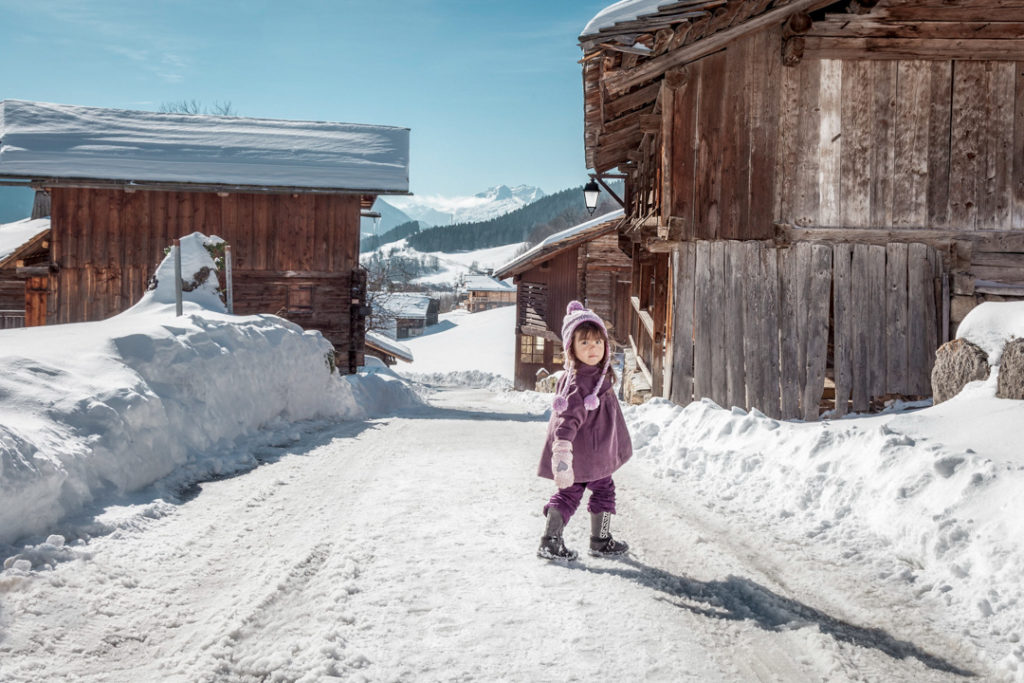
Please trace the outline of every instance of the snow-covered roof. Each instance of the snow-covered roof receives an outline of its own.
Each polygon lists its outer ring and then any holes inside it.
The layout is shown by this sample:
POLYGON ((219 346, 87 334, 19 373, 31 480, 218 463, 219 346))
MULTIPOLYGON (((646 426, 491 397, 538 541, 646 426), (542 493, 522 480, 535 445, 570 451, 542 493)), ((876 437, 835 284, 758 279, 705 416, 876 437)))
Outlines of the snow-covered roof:
POLYGON ((590 20, 581 33, 581 37, 592 35, 597 33, 616 24, 628 21, 632 21, 643 16, 656 14, 660 6, 669 6, 675 4, 670 0, 622 0, 609 6, 602 10, 590 20))
POLYGON ((524 253, 494 270, 496 277, 505 278, 522 271, 524 266, 532 262, 540 256, 547 256, 563 248, 610 230, 624 217, 624 209, 619 209, 554 234, 550 236, 524 253))
POLYGON ((466 275, 464 279, 463 290, 468 291, 506 292, 515 290, 515 286, 490 276, 484 275, 475 274, 471 275, 466 275))
POLYGON ((365 333, 365 342, 366 344, 406 362, 413 363, 413 355, 410 349, 405 345, 395 341, 384 335, 368 329, 365 333))
POLYGON ((41 218, 39 219, 27 219, 0 225, 0 261, 2 261, 41 233, 50 229, 50 218, 41 218))
POLYGON ((430 296, 410 293, 394 293, 373 303, 382 309, 399 318, 426 318, 432 300, 430 296))
POLYGON ((407 193, 409 184, 409 128, 329 122, 296 121, 136 111, 12 100, 0 101, 0 176, 23 178, 64 179, 86 179, 121 182, 146 182, 233 185, 264 187, 315 188, 382 193, 407 193))

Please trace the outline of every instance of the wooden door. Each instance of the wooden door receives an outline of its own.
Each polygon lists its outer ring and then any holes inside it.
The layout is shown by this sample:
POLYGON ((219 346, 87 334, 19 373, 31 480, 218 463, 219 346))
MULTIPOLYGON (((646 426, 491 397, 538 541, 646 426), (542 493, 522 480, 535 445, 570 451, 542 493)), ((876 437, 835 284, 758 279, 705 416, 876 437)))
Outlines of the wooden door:
POLYGON ((25 327, 46 325, 47 317, 47 307, 49 284, 49 276, 27 278, 25 288, 25 327))

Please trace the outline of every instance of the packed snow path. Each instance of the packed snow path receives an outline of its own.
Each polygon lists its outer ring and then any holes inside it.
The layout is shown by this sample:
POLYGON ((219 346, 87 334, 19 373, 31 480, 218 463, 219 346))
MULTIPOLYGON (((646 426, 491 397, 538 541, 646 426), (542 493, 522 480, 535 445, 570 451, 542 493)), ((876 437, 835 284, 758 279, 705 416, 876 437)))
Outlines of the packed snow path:
POLYGON ((567 545, 581 551, 581 559, 568 567, 534 557, 543 523, 540 510, 553 485, 534 476, 545 421, 484 390, 452 389, 434 393, 431 407, 398 417, 329 427, 262 454, 267 463, 246 474, 204 484, 177 505, 154 501, 121 511, 133 521, 90 541, 77 558, 33 574, 0 573, 0 681, 320 681, 329 680, 410 681, 624 681, 955 681, 987 675, 956 643, 938 614, 922 614, 912 595, 873 591, 871 582, 815 558, 813 546, 792 547, 734 526, 689 499, 679 487, 651 476, 642 463, 630 463, 617 475, 619 508, 612 531, 632 544, 632 555, 618 561, 585 555, 589 524, 584 509, 567 527, 567 545))

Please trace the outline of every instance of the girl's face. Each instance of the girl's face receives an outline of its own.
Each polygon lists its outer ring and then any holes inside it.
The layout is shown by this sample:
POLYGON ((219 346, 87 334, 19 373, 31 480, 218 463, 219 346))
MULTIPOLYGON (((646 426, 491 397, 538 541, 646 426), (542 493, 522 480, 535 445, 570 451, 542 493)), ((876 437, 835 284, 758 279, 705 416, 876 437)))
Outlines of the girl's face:
POLYGON ((605 341, 602 335, 588 335, 577 332, 574 336, 573 341, 573 353, 576 359, 585 364, 591 366, 597 365, 604 360, 605 350, 605 341))

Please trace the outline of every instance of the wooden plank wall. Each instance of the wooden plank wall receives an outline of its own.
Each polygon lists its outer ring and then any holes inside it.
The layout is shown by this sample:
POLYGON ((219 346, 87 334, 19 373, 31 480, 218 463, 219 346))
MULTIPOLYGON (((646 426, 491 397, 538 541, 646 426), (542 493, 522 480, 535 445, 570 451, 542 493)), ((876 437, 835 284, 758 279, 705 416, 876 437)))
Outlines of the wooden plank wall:
POLYGON ((517 278, 519 290, 517 298, 517 320, 515 340, 515 387, 522 389, 532 389, 535 385, 537 371, 544 368, 551 372, 561 368, 554 367, 551 344, 545 343, 545 364, 525 363, 521 361, 519 351, 520 329, 522 325, 544 326, 555 335, 559 335, 568 302, 581 296, 577 290, 578 282, 577 264, 579 249, 569 249, 564 252, 555 255, 549 260, 523 273, 517 278), (524 306, 529 302, 535 303, 529 312, 524 306))
POLYGON ((781 69, 775 220, 793 225, 864 228, 923 228, 973 231, 1024 229, 1024 64, 1009 61, 805 59, 795 67, 781 69))
POLYGON ((685 77, 677 87, 665 89, 665 96, 672 100, 664 109, 673 122, 670 134, 665 136, 669 148, 665 155, 668 171, 668 219, 683 239, 765 239, 772 235, 773 223, 772 189, 776 172, 779 97, 778 84, 782 68, 779 46, 781 39, 780 30, 770 29, 731 43, 727 49, 686 65, 685 77))
POLYGON ((101 190, 78 188, 52 188, 52 260, 60 266, 48 323, 61 323, 103 319, 124 310, 140 299, 149 278, 173 239, 197 231, 222 237, 232 245, 235 285, 235 311, 241 313, 289 311, 289 291, 315 285, 315 314, 291 308, 295 321, 319 328, 333 343, 347 345, 347 321, 350 302, 349 276, 358 263, 359 196, 351 195, 282 195, 233 193, 223 197, 215 193, 101 190))
POLYGON ((580 292, 585 304, 599 315, 608 323, 610 336, 619 343, 624 345, 628 343, 628 322, 630 309, 628 293, 628 285, 631 279, 632 265, 631 259, 622 252, 618 245, 618 235, 613 233, 583 243, 579 249, 579 262, 583 271, 583 280, 580 292))
POLYGON ((827 376, 835 379, 837 414, 867 410, 871 399, 893 394, 928 396, 934 353, 938 345, 937 282, 941 276, 941 258, 931 247, 915 243, 886 247, 844 243, 833 245, 802 243, 779 249, 758 241, 699 241, 681 244, 673 255, 674 307, 673 316, 674 363, 670 398, 681 405, 706 396, 724 407, 756 408, 772 417, 816 420, 821 405, 827 376))

